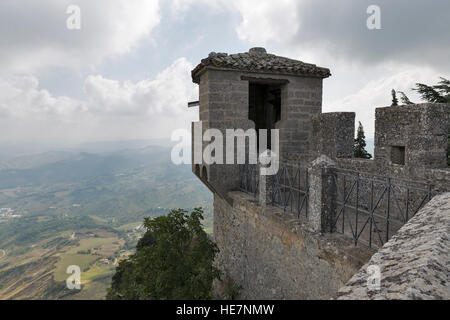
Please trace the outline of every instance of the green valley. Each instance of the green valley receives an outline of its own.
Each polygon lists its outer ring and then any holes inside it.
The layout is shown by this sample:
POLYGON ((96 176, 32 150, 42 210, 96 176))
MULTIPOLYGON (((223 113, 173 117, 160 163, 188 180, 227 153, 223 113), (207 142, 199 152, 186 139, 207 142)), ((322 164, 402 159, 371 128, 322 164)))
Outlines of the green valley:
POLYGON ((66 151, 62 153, 45 153, 31 157, 26 161, 16 161, 9 159, 0 163, 0 198, 0 266, 0 299, 104 299, 117 263, 134 252, 137 242, 145 231, 142 224, 145 217, 155 217, 169 213, 171 209, 201 207, 205 209, 205 230, 212 233, 212 220, 211 195, 192 174, 190 166, 175 166, 170 163, 170 149, 156 146, 103 152, 66 151), (70 290, 66 288, 67 266, 80 266, 82 290, 70 290))

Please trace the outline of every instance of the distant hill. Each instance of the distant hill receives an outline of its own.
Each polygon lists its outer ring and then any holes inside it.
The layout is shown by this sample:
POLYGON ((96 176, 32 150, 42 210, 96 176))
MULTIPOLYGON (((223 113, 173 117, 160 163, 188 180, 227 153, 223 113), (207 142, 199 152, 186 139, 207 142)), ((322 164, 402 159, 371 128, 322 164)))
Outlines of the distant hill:
POLYGON ((180 208, 188 209, 200 206, 205 208, 205 228, 212 230, 212 195, 192 173, 190 165, 176 166, 170 160, 170 148, 165 146, 118 142, 101 146, 96 144, 81 148, 67 148, 63 151, 46 151, 29 155, 10 155, 0 160, 0 208, 12 208, 15 218, 0 217, 0 299, 103 299, 118 260, 132 254, 138 239, 144 230, 139 227, 145 217, 154 217, 167 214, 171 209, 180 208), (79 265, 82 269, 82 282, 83 288, 80 292, 68 291, 64 281, 67 277, 65 271, 68 265, 79 265))
POLYGON ((25 169, 29 169, 45 165, 46 164, 54 163, 65 160, 69 159, 74 156, 74 153, 62 151, 50 151, 48 152, 36 154, 19 156, 15 157, 11 157, 0 159, 0 170, 25 169))

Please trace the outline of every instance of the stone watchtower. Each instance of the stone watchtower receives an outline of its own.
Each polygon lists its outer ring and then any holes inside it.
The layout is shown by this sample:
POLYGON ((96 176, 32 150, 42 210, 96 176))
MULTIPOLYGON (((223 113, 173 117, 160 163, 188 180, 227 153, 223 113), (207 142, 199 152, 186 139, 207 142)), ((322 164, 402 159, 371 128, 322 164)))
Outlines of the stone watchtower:
MULTIPOLYGON (((322 81, 331 75, 328 69, 267 53, 264 48, 253 48, 249 52, 238 54, 212 53, 192 71, 193 82, 199 84, 200 121, 193 124, 193 171, 214 194, 214 240, 220 250, 215 260, 227 279, 241 287, 239 299, 328 299, 336 297, 339 289, 369 260, 374 248, 382 247, 397 231, 406 230, 400 239, 411 252, 410 239, 416 237, 417 220, 410 219, 417 214, 424 224, 423 229, 431 232, 442 227, 428 217, 440 215, 426 210, 421 214, 417 213, 434 194, 450 191, 450 170, 447 166, 450 119, 450 104, 427 104, 377 108, 375 124, 375 160, 354 159, 355 112, 322 113, 322 81), (256 166, 247 158, 244 167, 239 159, 263 153, 268 148, 276 153, 282 161, 277 174, 267 174, 265 163, 256 166), (262 133, 267 129, 278 129, 279 147, 266 145, 264 136, 255 137, 255 130, 262 133)), ((391 257, 393 252, 399 259, 399 273, 390 277, 404 283, 417 278, 404 276, 404 267, 411 263, 398 248, 403 244, 396 243, 388 248, 386 256, 391 257)), ((356 277, 357 293, 366 291, 365 282, 356 277)), ((228 282, 215 283, 214 290, 219 296, 228 282)), ((427 270, 446 270, 441 266, 431 266, 431 259, 427 270)), ((416 238, 417 248, 430 248, 416 238)), ((443 206, 447 195, 434 204, 443 206)), ((361 274, 367 275, 365 266, 361 274)))
MULTIPOLYGON (((226 140, 226 129, 279 129, 280 139, 280 158, 285 158, 292 154, 308 154, 315 149, 310 143, 312 136, 312 126, 311 117, 322 113, 322 80, 332 75, 329 69, 267 53, 264 48, 252 48, 249 52, 236 54, 212 53, 197 66, 192 72, 193 82, 199 84, 199 94, 200 120, 203 132, 212 128, 220 130, 226 140)), ((205 163, 197 164, 193 162, 193 171, 214 193, 226 198, 227 192, 238 189, 239 185, 238 165, 215 164, 209 165, 205 163)), ((195 150, 203 150, 208 143, 203 142, 202 147, 197 140, 192 143, 194 155, 195 150)), ((193 128, 198 124, 194 123, 193 128)))

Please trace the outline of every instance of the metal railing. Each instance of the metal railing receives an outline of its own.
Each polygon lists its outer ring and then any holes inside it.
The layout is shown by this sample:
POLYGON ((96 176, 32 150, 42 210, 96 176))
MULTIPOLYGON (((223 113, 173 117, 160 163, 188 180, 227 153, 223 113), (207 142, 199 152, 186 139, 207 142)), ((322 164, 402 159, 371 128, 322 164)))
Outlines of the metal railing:
POLYGON ((300 218, 303 213, 306 218, 308 215, 308 204, 309 194, 308 173, 308 169, 299 166, 284 164, 286 163, 280 163, 280 169, 273 179, 272 196, 272 204, 281 208, 285 211, 289 211, 296 214, 300 218))
POLYGON ((336 206, 331 225, 331 232, 337 232, 353 239, 356 245, 360 243, 371 248, 380 248, 433 197, 432 185, 424 183, 366 174, 350 170, 336 169, 333 175, 333 181, 336 192, 336 206))
MULTIPOLYGON (((401 179, 380 176, 344 169, 334 169, 330 174, 333 178, 329 179, 331 188, 327 188, 331 194, 324 196, 325 201, 330 201, 331 213, 331 233, 339 233, 353 240, 356 245, 361 244, 371 248, 380 248, 404 225, 426 205, 435 194, 430 184, 401 179)), ((296 214, 298 218, 303 217, 308 218, 308 202, 310 197, 308 169, 303 167, 280 162, 280 168, 277 174, 271 178, 271 204, 289 212, 296 214)), ((259 194, 259 165, 239 165, 240 190, 255 197, 259 194)))
POLYGON ((254 164, 246 164, 242 165, 239 165, 240 190, 241 191, 254 196, 255 198, 258 194, 259 184, 259 166, 254 164))

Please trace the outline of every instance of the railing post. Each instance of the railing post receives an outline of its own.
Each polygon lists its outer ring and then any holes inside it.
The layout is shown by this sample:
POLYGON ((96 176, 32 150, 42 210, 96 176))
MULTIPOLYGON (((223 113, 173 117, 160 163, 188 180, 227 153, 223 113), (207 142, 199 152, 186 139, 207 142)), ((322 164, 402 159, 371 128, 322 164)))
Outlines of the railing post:
POLYGON ((272 205, 273 201, 274 184, 275 180, 275 175, 267 175, 267 170, 263 170, 271 167, 276 160, 279 165, 278 159, 276 159, 274 154, 267 153, 260 156, 260 160, 259 169, 259 189, 258 196, 259 204, 262 206, 272 205))
POLYGON ((309 209, 308 218, 310 228, 315 232, 325 233, 334 231, 334 226, 333 221, 336 209, 336 186, 334 176, 336 174, 335 170, 336 166, 335 162, 326 156, 322 155, 314 161, 308 169, 309 183, 309 201, 308 205, 309 209))

